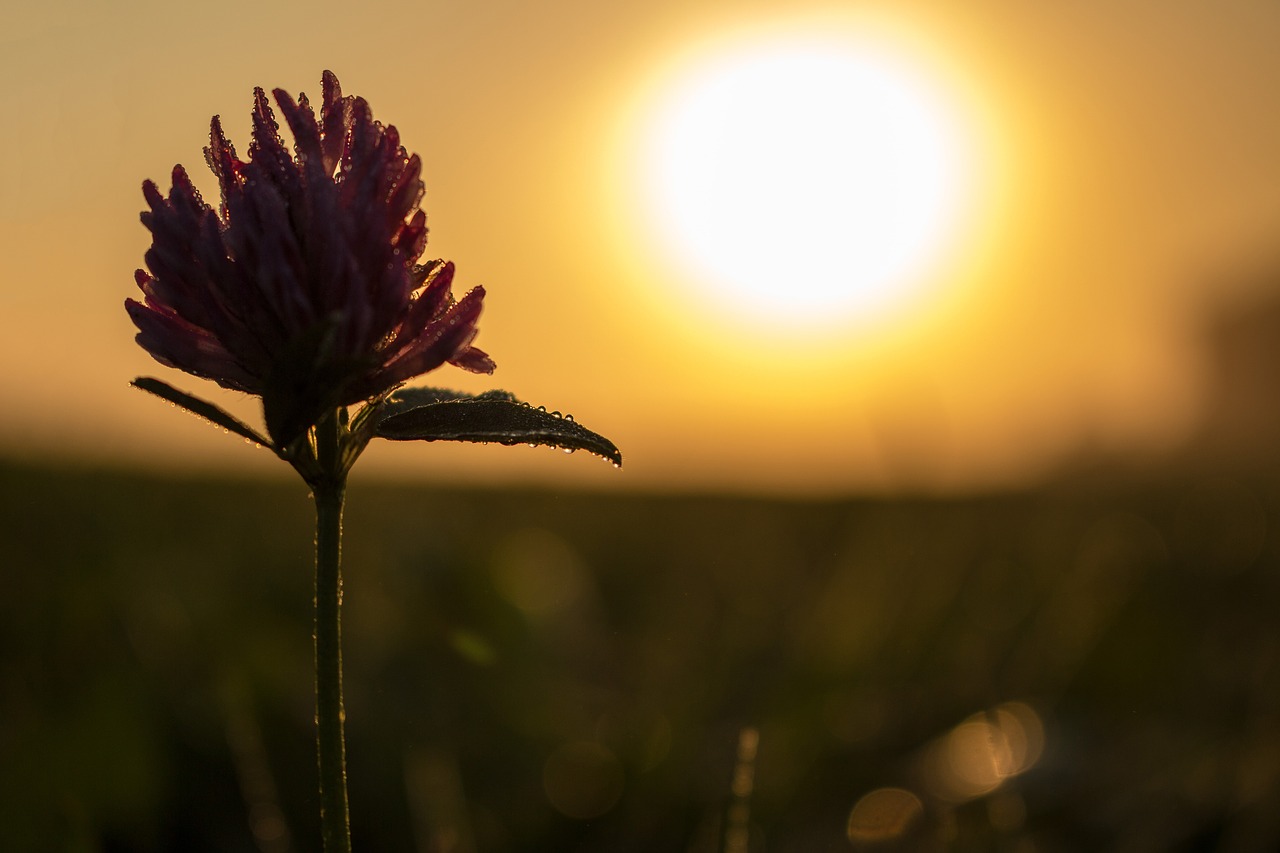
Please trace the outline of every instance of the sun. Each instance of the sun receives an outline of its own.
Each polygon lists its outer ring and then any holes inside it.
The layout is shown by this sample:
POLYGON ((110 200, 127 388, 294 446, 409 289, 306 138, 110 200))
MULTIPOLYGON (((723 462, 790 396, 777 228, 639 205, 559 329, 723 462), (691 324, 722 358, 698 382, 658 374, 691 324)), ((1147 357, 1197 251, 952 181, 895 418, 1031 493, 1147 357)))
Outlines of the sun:
POLYGON ((880 320, 917 300, 957 235, 964 216, 972 165, 963 124, 943 92, 918 65, 874 42, 831 35, 757 37, 700 54, 671 71, 655 94, 646 120, 637 175, 644 213, 657 242, 689 278, 700 283, 715 311, 778 328, 846 327, 880 320))

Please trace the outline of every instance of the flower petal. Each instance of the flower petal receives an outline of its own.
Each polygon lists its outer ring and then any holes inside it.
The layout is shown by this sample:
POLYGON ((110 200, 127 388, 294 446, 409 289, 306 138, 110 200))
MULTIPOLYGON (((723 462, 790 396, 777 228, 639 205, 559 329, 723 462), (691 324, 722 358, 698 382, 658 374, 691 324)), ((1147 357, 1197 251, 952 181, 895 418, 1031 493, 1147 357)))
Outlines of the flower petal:
POLYGON ((496 369, 496 363, 487 353, 475 347, 469 347, 448 361, 449 363, 469 372, 481 374, 492 374, 496 369))
POLYGON ((323 97, 321 115, 323 154, 326 174, 332 175, 343 157, 347 132, 351 124, 351 99, 343 97, 340 84, 333 72, 326 70, 322 76, 323 97))
POLYGON ((294 137, 296 153, 304 165, 311 164, 317 169, 323 169, 324 159, 319 128, 314 115, 309 106, 299 105, 284 89, 273 89, 273 95, 294 137))
POLYGON ((483 308, 484 288, 475 287, 429 324, 419 336, 398 356, 387 367, 387 374, 396 384, 436 368, 458 356, 477 335, 476 323, 483 308))
POLYGON ((211 120, 210 133, 210 145, 204 149, 206 164, 218 179, 221 193, 221 215, 226 216, 228 194, 239 187, 239 169, 243 165, 238 159, 233 145, 226 137, 221 126, 220 117, 215 115, 211 120))
POLYGON ((147 305, 126 298, 126 309, 138 330, 137 342, 160 363, 216 382, 226 388, 252 393, 260 393, 260 382, 237 363, 233 356, 209 333, 183 320, 178 316, 151 305, 147 305))

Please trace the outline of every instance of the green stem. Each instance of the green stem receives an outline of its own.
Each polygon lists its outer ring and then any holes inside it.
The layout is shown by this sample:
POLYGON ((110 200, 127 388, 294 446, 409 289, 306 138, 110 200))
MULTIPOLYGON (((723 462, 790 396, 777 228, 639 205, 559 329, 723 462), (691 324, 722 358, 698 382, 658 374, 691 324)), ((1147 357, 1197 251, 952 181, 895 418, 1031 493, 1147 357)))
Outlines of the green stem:
POLYGON ((328 476, 313 485, 317 516, 316 539, 315 614, 316 725, 323 846, 324 853, 351 853, 346 780, 341 645, 341 614, 342 582, 340 564, 342 515, 345 493, 345 475, 337 461, 340 436, 336 417, 330 416, 317 426, 317 457, 328 476))

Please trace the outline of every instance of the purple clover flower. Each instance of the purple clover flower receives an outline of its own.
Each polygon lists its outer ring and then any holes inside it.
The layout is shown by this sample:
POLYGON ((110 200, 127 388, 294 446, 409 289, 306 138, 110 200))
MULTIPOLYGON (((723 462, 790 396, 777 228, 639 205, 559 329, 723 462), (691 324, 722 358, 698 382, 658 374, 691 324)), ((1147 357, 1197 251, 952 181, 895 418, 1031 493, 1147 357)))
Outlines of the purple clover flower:
POLYGON ((456 301, 451 291, 455 267, 441 260, 420 261, 427 239, 419 158, 404 151, 395 128, 375 123, 364 99, 342 96, 337 77, 325 71, 319 120, 303 94, 296 101, 279 88, 273 94, 295 141, 290 155, 263 90, 256 89, 249 159, 241 162, 214 116, 206 159, 222 190, 218 212, 205 203, 181 166, 175 166, 167 199, 150 180, 142 186, 150 209, 141 215, 154 240, 136 277, 145 299, 125 301, 140 345, 161 363, 261 398, 269 438, 217 406, 151 377, 137 377, 132 384, 274 452, 293 466, 311 488, 317 512, 315 608, 316 714, 321 824, 325 853, 351 853, 347 797, 341 651, 341 522, 348 471, 371 439, 492 442, 589 450, 621 467, 621 454, 613 443, 558 412, 528 406, 503 390, 473 394, 403 384, 448 362, 474 372, 491 373, 495 363, 472 345, 485 291, 477 286, 456 301))
POLYGON ((240 160, 215 115, 205 159, 221 186, 221 204, 217 212, 204 201, 181 165, 175 166, 167 199, 151 180, 142 186, 149 209, 140 216, 154 238, 136 278, 144 299, 126 299, 126 309, 138 329, 137 342, 162 364, 262 398, 267 429, 277 448, 286 448, 336 407, 379 401, 407 380, 449 363, 473 372, 491 373, 496 365, 484 352, 473 346, 485 291, 478 286, 456 301, 451 292, 454 264, 437 260, 420 261, 427 243, 426 216, 418 206, 423 195, 419 156, 406 153, 395 127, 376 122, 363 98, 342 95, 336 75, 325 71, 319 119, 306 98, 275 89, 272 93, 295 141, 290 154, 263 89, 256 89, 248 161, 240 160))

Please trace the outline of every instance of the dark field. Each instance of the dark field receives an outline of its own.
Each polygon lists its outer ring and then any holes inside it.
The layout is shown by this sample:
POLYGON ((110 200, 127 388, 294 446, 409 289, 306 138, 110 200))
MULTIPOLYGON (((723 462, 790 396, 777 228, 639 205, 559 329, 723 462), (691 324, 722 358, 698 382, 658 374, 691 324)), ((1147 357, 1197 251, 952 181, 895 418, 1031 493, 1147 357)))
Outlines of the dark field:
MULTIPOLYGON (((346 519, 346 683, 353 832, 357 851, 735 851, 794 853, 855 850, 1056 851, 1268 851, 1280 849, 1280 493, 1275 481, 1189 477, 961 499, 794 501, 408 488, 354 481, 346 519)), ((43 470, 0 466, 3 560, 0 584, 0 849, 20 851, 313 851, 318 849, 312 733, 310 504, 301 486, 247 482, 179 482, 106 473, 43 470)))

